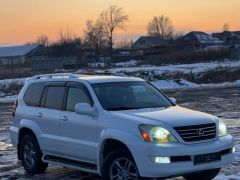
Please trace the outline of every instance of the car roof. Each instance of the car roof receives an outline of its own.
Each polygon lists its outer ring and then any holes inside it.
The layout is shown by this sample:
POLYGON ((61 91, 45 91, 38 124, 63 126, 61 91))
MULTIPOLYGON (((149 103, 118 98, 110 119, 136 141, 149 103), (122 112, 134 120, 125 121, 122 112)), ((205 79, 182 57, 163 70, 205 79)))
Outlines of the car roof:
POLYGON ((41 81, 39 82, 52 81, 50 82, 59 81, 76 81, 83 80, 87 81, 90 83, 99 83, 116 82, 120 82, 139 81, 144 81, 144 80, 140 78, 120 76, 110 75, 93 75, 77 74, 73 74, 65 73, 63 74, 48 74, 40 75, 32 76, 34 77, 27 79, 30 80, 32 82, 41 81))

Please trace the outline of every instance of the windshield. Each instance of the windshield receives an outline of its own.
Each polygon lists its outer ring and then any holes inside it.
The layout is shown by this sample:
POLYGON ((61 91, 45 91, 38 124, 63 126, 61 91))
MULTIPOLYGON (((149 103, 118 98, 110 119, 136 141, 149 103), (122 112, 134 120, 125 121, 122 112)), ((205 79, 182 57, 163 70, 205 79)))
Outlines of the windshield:
POLYGON ((104 109, 112 111, 117 110, 124 110, 135 109, 150 108, 163 107, 172 106, 173 104, 159 91, 151 85, 144 81, 138 82, 134 81, 136 82, 116 82, 100 83, 92 84, 94 90, 101 104, 104 109))

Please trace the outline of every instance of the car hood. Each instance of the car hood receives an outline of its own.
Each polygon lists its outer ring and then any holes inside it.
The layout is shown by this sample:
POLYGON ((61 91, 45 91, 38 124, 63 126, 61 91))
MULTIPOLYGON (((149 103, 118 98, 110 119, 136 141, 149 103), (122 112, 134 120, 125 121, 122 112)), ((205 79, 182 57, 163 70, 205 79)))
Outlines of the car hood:
POLYGON ((162 123, 166 123, 174 127, 180 126, 184 126, 202 124, 212 123, 215 122, 216 117, 213 116, 208 114, 196 111, 191 110, 186 108, 183 108, 179 106, 169 106, 171 107, 163 108, 153 108, 136 110, 120 111, 117 112, 121 114, 124 113, 124 117, 129 116, 133 119, 139 119, 140 123, 145 124, 150 123, 155 124, 162 123))

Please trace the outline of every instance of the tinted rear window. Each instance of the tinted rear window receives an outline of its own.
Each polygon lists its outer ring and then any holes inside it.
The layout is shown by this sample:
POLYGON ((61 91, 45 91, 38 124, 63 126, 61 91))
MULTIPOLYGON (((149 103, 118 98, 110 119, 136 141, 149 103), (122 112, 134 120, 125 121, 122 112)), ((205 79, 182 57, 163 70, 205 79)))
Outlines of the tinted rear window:
POLYGON ((35 107, 39 106, 40 101, 41 97, 44 87, 44 83, 34 83, 30 85, 29 86, 24 96, 24 101, 28 106, 32 106, 35 107))
POLYGON ((56 109, 60 110, 61 109, 62 109, 63 100, 64 96, 65 87, 53 87, 49 86, 47 91, 45 103, 45 108, 56 109))

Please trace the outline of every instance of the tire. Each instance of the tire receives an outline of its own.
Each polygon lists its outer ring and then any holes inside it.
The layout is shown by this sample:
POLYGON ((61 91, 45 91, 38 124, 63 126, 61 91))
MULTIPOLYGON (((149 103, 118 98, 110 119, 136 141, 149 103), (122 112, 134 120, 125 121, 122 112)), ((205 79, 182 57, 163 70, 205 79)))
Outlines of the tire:
POLYGON ((37 140, 33 134, 28 134, 23 137, 23 138, 20 145, 20 152, 22 163, 23 166, 26 172, 33 175, 42 173, 47 169, 48 165, 47 163, 43 163, 42 161, 42 157, 43 155, 41 151, 38 143, 37 140))
POLYGON ((211 180, 217 176, 220 170, 220 168, 216 169, 213 169, 200 172, 195 173, 190 175, 182 176, 187 180, 211 180))
POLYGON ((140 177, 138 172, 137 167, 130 153, 127 151, 123 149, 116 149, 109 153, 105 159, 103 166, 102 172, 102 176, 104 180, 120 180, 120 179, 124 180, 128 180, 130 175, 132 177, 131 180, 140 180, 140 177), (115 177, 117 178, 112 178, 115 177))

